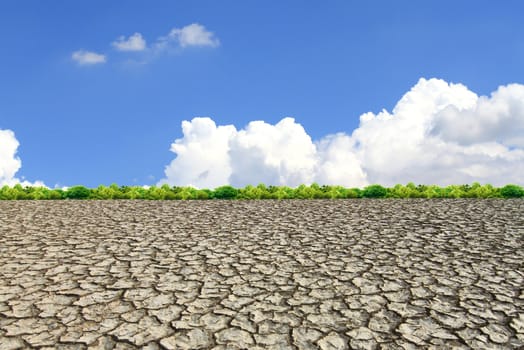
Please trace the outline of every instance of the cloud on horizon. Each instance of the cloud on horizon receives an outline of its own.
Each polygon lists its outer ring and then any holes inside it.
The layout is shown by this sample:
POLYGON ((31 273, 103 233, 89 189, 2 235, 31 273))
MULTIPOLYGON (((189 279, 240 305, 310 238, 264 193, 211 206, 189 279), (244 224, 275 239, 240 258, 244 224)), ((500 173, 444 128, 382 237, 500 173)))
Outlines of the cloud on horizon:
MULTIPOLYGON (((524 85, 516 84, 501 86, 489 96, 478 96, 462 84, 453 84, 437 79, 421 79, 398 102, 391 112, 384 110, 376 114, 370 112, 360 115, 360 125, 350 134, 342 132, 325 136, 314 141, 301 125, 292 118, 285 118, 274 125, 261 121, 253 121, 239 131, 232 125, 218 125, 210 118, 197 118, 182 122, 183 137, 175 140, 170 149, 177 155, 165 169, 165 177, 158 184, 212 188, 227 184, 240 187, 250 184, 286 185, 293 187, 303 183, 333 184, 361 188, 374 183, 390 186, 400 183, 436 184, 441 186, 479 182, 502 186, 509 183, 524 185, 524 85)), ((46 186, 40 181, 31 182, 15 177, 22 164, 17 154, 19 143, 13 130, 0 130, 0 185, 46 186)))
POLYGON ((19 144, 18 140, 17 140, 13 131, 8 129, 4 130, 0 129, 0 187, 5 185, 12 186, 19 184, 26 186, 45 186, 43 182, 39 181, 32 183, 25 180, 21 180, 15 177, 15 175, 21 167, 21 160, 16 155, 19 144))
POLYGON ((74 52, 73 51, 71 58, 75 61, 80 65, 90 65, 101 64, 106 62, 106 56, 102 54, 99 54, 94 52, 83 50, 79 50, 74 52))
POLYGON ((350 134, 341 132, 313 141, 301 125, 292 118, 285 118, 273 125, 260 121, 252 121, 243 129, 237 130, 233 125, 217 126, 211 118, 196 118, 182 123, 183 137, 171 144, 171 151, 177 155, 165 169, 165 178, 158 182, 182 186, 190 185, 202 188, 212 188, 226 184, 240 187, 259 183, 294 186, 304 183, 336 184, 351 187, 362 187, 375 183, 389 186, 411 182, 444 186, 451 184, 464 184, 476 181, 501 186, 509 183, 524 184, 524 85, 512 84, 500 87, 489 96, 478 96, 462 84, 447 83, 441 79, 421 79, 398 102, 391 113, 385 110, 377 114, 369 112, 361 115, 359 127, 350 134))

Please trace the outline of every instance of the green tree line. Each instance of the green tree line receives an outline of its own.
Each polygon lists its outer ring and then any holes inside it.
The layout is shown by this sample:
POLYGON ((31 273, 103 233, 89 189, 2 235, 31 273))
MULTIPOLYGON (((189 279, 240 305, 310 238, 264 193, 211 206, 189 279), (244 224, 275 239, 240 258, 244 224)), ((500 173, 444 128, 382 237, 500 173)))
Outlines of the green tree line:
POLYGON ((115 184, 108 186, 101 185, 95 188, 89 188, 80 185, 64 189, 52 189, 44 187, 24 187, 19 184, 11 187, 7 186, 0 187, 0 200, 41 200, 86 199, 98 200, 115 199, 172 200, 242 199, 329 199, 352 198, 520 198, 524 197, 524 188, 517 185, 510 184, 497 188, 489 184, 481 185, 476 182, 471 185, 452 185, 441 187, 434 185, 416 185, 412 182, 405 185, 398 184, 391 188, 387 188, 377 184, 371 185, 362 189, 337 186, 319 185, 315 183, 308 186, 302 185, 295 188, 284 186, 267 186, 263 184, 256 186, 249 185, 243 188, 235 188, 229 185, 218 187, 213 190, 164 185, 145 188, 140 186, 119 186, 115 184))

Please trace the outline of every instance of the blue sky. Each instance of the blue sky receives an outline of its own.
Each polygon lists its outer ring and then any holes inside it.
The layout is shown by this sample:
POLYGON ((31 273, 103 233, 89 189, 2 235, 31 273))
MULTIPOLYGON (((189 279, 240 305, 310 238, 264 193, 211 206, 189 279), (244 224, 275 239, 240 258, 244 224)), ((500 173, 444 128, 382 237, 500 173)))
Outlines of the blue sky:
MULTIPOLYGON (((0 2, 0 130, 12 130, 19 144, 15 157, 23 162, 16 172, 16 179, 39 180, 51 187, 81 184, 92 187, 104 184, 151 185, 163 180, 171 184, 216 185, 218 180, 240 185, 261 180, 293 185, 298 181, 336 181, 338 175, 308 176, 321 168, 308 161, 319 157, 320 141, 330 134, 341 133, 349 137, 360 125, 362 113, 371 112, 376 116, 384 109, 396 117, 392 111, 402 97, 412 89, 434 89, 420 85, 420 78, 438 78, 447 84, 435 88, 443 91, 459 83, 475 94, 489 96, 501 86, 516 83, 508 94, 492 103, 516 103, 515 113, 500 117, 500 135, 488 134, 506 150, 497 150, 501 164, 475 159, 457 158, 453 164, 466 163, 461 176, 449 176, 445 181, 524 182, 523 177, 507 176, 520 168, 524 160, 519 152, 524 147, 508 129, 521 130, 523 118, 517 96, 524 79, 523 1, 461 1, 215 1, 72 1, 9 0, 0 2), (286 124, 296 132, 308 135, 316 149, 310 154, 295 155, 305 139, 298 136, 296 145, 290 147, 285 159, 276 160, 266 150, 267 143, 283 142, 255 136, 247 141, 230 141, 225 152, 233 157, 210 168, 196 149, 176 160, 170 145, 178 138, 181 145, 190 143, 189 135, 184 135, 181 126, 183 120, 191 121, 195 117, 210 117, 217 127, 230 125, 253 136, 260 129, 247 127, 250 122, 263 120, 268 127, 275 127, 284 117, 293 117, 295 122, 286 124), (175 29, 180 33, 191 24, 198 24, 211 41, 207 43, 183 42, 181 34, 173 35, 167 49, 154 49, 155 45, 175 29), (137 32, 145 41, 145 46, 135 51, 121 51, 113 43, 126 40, 137 32), (83 65, 72 57, 75 52, 90 52, 104 57, 104 62, 83 65), (506 169, 504 173, 470 172, 494 164, 506 169), (235 162, 248 163, 257 159, 266 165, 261 168, 241 168, 235 162), (287 164, 289 158, 304 159, 304 166, 287 164), (192 160, 201 165, 192 170, 192 160), (166 166, 171 166, 171 173, 165 172, 166 166), (265 179, 255 174, 269 174, 265 179), (261 152, 269 156, 256 158, 261 152)), ((437 181, 423 176, 427 168, 411 176, 407 166, 384 177, 384 170, 392 167, 375 160, 362 160, 374 152, 370 149, 364 154, 333 156, 338 159, 352 158, 365 174, 355 175, 355 184, 379 182, 437 181)), ((465 147, 464 142, 450 139, 449 118, 448 114, 437 118, 440 135, 465 147)), ((485 131, 482 137, 469 137, 477 148, 490 141, 485 131)), ((344 139, 347 145, 331 144, 332 149, 351 148, 351 140, 344 139)), ((440 167, 436 173, 449 173, 449 169, 440 167)), ((197 132, 194 143, 206 136, 197 132)), ((478 107, 464 106, 483 115, 478 107)), ((204 153, 211 154, 215 147, 211 145, 204 153)), ((455 107, 463 102, 448 102, 455 107)), ((411 162, 420 163, 413 154, 411 162)))

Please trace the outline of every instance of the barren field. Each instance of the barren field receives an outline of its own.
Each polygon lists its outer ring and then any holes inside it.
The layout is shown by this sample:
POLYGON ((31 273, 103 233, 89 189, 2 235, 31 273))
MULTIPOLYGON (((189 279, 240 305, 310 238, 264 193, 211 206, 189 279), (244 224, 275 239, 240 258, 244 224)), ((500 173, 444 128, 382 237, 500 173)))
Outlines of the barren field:
POLYGON ((36 348, 97 349, 407 349, 423 348, 446 349, 516 349, 524 347, 524 200, 425 200, 357 200, 220 201, 0 201, 0 349, 36 348))

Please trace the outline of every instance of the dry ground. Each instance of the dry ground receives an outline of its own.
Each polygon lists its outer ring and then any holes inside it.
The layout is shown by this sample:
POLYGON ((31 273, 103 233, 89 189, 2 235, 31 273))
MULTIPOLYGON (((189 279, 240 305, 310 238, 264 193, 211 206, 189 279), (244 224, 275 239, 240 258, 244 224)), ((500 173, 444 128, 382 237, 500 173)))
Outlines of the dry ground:
POLYGON ((219 201, 0 201, 0 349, 33 348, 96 349, 319 349, 402 349, 431 348, 517 349, 524 346, 524 200, 424 200, 360 200, 219 201))

